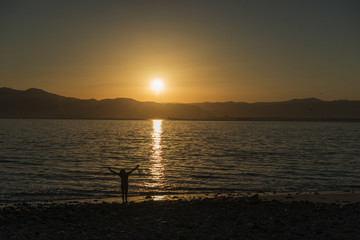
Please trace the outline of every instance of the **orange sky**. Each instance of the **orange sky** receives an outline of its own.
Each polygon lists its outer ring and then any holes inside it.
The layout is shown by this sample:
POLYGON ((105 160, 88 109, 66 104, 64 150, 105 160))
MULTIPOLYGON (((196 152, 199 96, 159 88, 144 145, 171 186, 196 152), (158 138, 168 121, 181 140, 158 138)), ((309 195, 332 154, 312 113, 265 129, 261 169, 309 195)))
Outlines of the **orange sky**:
POLYGON ((267 1, 207 1, 203 3, 192 1, 144 1, 130 2, 110 2, 88 1, 85 6, 81 1, 60 2, 55 3, 24 1, 22 5, 9 1, 0 3, 2 34, 0 41, 0 87, 23 89, 34 87, 65 96, 102 99, 106 98, 127 97, 142 101, 173 102, 238 101, 280 101, 295 98, 317 97, 325 100, 344 99, 360 99, 360 46, 359 3, 355 1, 298 1, 281 1, 274 3, 267 1), (156 96, 150 85, 153 78, 164 79, 165 90, 156 96))

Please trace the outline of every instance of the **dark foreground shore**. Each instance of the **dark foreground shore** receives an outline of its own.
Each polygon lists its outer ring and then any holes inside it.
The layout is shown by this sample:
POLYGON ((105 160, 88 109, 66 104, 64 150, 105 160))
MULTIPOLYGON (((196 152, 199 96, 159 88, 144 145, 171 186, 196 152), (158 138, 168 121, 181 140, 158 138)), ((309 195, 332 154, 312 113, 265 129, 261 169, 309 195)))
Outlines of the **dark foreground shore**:
POLYGON ((276 200, 264 201, 255 196, 242 198, 216 198, 168 201, 150 201, 124 204, 114 203, 96 203, 20 205, 3 207, 0 211, 0 239, 355 239, 360 239, 360 203, 352 203, 344 205, 325 203, 318 203, 301 201, 285 202, 276 200))

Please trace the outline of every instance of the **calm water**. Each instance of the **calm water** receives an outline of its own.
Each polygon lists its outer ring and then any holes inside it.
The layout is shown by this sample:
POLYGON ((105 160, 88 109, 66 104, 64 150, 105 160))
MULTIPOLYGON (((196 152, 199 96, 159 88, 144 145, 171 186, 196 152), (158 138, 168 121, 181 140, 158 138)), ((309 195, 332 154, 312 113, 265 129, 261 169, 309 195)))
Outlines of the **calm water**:
POLYGON ((106 198, 119 196, 119 178, 109 173, 108 167, 131 169, 139 163, 141 171, 130 176, 130 195, 231 192, 256 191, 327 191, 360 190, 360 123, 265 122, 219 122, 150 120, 146 121, 92 120, 50 120, 0 119, 0 202, 57 200, 106 198))

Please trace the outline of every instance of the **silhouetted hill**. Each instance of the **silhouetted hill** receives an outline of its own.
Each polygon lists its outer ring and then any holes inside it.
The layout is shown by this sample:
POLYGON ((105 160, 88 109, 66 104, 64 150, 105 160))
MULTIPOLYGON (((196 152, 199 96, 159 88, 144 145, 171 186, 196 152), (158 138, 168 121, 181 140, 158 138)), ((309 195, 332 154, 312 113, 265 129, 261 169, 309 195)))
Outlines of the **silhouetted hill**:
POLYGON ((238 103, 234 102, 216 103, 199 103, 195 105, 212 114, 212 117, 217 118, 253 119, 276 120, 354 120, 360 120, 360 101, 336 100, 338 101, 324 101, 313 98, 309 98, 307 99, 297 99, 281 102, 271 102, 267 103, 263 102, 255 103, 238 103))
POLYGON ((93 99, 87 100, 65 97, 49 93, 39 89, 30 89, 23 91, 6 88, 0 88, 0 117, 13 118, 97 118, 104 119, 108 118, 129 119, 167 118, 204 119, 208 117, 208 114, 197 106, 189 104, 165 104, 149 102, 139 102, 135 100, 127 98, 106 99, 98 101, 93 99))
POLYGON ((284 102, 258 103, 225 102, 217 103, 196 103, 192 104, 170 103, 140 102, 133 99, 126 98, 106 99, 100 101, 93 99, 85 100, 61 96, 33 88, 23 91, 6 88, 0 88, 0 117, 5 118, 82 118, 111 119, 144 119, 155 118, 221 120, 360 120, 360 101, 349 101, 345 100, 331 101, 324 101, 312 98, 306 99, 296 99, 284 102))

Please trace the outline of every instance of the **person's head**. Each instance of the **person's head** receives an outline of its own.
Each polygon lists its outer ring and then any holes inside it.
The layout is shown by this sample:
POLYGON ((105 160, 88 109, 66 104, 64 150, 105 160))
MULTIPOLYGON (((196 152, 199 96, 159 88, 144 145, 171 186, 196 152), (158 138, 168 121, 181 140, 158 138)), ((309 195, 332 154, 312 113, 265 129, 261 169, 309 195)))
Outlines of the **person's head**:
POLYGON ((127 175, 126 174, 125 170, 123 169, 120 170, 120 175, 123 176, 127 175))

